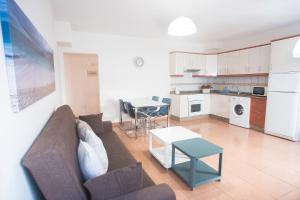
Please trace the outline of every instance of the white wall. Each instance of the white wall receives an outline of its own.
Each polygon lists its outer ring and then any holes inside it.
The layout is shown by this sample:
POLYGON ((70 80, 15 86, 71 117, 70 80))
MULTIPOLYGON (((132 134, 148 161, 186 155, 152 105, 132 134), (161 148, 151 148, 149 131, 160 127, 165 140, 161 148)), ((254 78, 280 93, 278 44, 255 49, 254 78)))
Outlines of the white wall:
MULTIPOLYGON (((10 107, 10 103, 8 85, 4 60, 3 43, 1 38, 0 41, 0 109, 1 113, 0 118, 1 129, 0 133, 1 137, 0 154, 1 159, 0 172, 1 181, 0 182, 0 199, 20 200, 29 199, 37 199, 38 195, 34 187, 29 184, 31 182, 21 166, 21 160, 24 155, 31 145, 60 101, 59 89, 55 92, 17 114, 12 113, 10 107)), ((17 0, 18 4, 30 19, 51 46, 53 48, 55 47, 53 31, 52 9, 50 4, 50 0, 17 0)), ((57 89, 59 87, 58 76, 56 75, 57 89)), ((31 77, 35 79, 39 77, 31 77)))
POLYGON ((227 40, 223 43, 222 51, 223 50, 228 50, 241 48, 258 45, 261 44, 270 43, 270 41, 276 39, 294 35, 300 34, 300 22, 297 23, 293 24, 292 24, 262 32, 258 34, 252 34, 248 36, 240 37, 236 37, 235 39, 227 40))
POLYGON ((169 64, 169 47, 167 42, 162 40, 139 38, 117 36, 113 36, 79 32, 73 32, 73 41, 72 48, 65 48, 61 49, 62 52, 95 53, 99 55, 100 94, 101 110, 104 114, 104 119, 106 120, 119 121, 119 111, 118 98, 150 97, 153 95, 164 96, 168 96, 170 89, 169 64), (145 65, 141 68, 136 67, 133 62, 136 56, 142 56, 145 61, 145 65))

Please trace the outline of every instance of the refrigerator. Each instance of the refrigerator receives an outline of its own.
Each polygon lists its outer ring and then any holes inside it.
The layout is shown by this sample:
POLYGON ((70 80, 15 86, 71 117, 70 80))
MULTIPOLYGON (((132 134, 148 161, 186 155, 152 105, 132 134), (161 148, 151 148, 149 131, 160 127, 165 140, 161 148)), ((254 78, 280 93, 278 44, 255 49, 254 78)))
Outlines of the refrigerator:
POLYGON ((276 73, 270 74, 268 87, 267 98, 266 120, 265 123, 265 133, 288 139, 294 141, 300 141, 300 73, 294 73, 276 73))

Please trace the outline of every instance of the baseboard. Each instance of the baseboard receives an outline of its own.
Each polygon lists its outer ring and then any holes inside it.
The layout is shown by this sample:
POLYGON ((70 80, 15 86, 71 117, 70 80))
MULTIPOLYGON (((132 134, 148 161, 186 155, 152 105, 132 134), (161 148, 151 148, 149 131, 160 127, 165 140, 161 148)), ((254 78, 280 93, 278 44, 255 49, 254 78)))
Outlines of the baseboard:
POLYGON ((216 119, 221 121, 229 123, 229 120, 230 119, 219 116, 211 114, 210 115, 209 114, 210 118, 216 119))
POLYGON ((189 117, 179 118, 179 117, 172 115, 169 117, 173 120, 180 121, 187 121, 191 120, 200 119, 209 118, 209 115, 204 115, 189 117))
POLYGON ((264 128, 258 127, 254 125, 250 125, 250 129, 252 129, 256 131, 264 133, 264 128))

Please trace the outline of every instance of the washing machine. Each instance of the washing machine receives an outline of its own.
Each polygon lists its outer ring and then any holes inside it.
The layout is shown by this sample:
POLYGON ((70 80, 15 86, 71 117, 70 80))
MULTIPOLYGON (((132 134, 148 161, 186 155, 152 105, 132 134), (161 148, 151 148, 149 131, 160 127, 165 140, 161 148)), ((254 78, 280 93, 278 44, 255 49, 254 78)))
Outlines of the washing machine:
POLYGON ((245 97, 233 96, 230 99, 230 116, 229 120, 230 124, 231 124, 246 128, 250 128, 250 109, 251 101, 249 97, 245 97))

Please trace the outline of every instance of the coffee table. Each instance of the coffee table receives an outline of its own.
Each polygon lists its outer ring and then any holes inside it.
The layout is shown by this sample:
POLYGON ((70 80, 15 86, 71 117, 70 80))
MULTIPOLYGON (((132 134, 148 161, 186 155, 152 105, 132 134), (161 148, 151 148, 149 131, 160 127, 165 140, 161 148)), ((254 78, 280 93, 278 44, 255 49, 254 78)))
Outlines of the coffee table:
MULTIPOLYGON (((150 130, 149 137, 149 150, 152 156, 154 156, 163 167, 167 169, 171 168, 172 144, 173 142, 190 139, 193 138, 201 138, 201 135, 180 126, 174 126, 176 127, 171 127, 155 129, 150 130), (160 147, 153 148, 153 144, 153 139, 154 139, 158 141, 163 145, 160 147)), ((175 152, 176 160, 176 164, 182 163, 187 161, 190 159, 182 153, 178 151, 175 152)))
POLYGON ((188 184, 192 189, 199 185, 214 181, 221 180, 222 166, 223 148, 220 147, 208 141, 201 138, 196 138, 175 142, 172 145, 172 170, 188 184), (219 162, 218 171, 208 165, 199 159, 209 156, 215 155, 219 153, 219 162), (189 161, 182 163, 176 163, 176 159, 175 150, 179 150, 191 159, 189 161))

